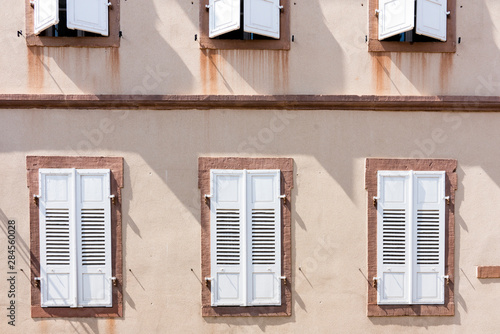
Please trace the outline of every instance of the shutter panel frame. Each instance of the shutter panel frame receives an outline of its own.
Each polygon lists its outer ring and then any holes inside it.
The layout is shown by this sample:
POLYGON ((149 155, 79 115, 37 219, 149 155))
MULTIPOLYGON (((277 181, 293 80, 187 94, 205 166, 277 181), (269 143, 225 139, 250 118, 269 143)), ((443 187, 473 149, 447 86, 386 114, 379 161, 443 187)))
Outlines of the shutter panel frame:
POLYGON ((59 5, 58 0, 34 0, 34 34, 39 35, 43 31, 48 28, 59 23, 59 5))
POLYGON ((41 307, 77 307, 77 275, 75 245, 76 240, 74 191, 75 187, 75 169, 39 169, 39 224, 40 251, 41 307))
POLYGON ((377 274, 379 281, 377 292, 377 303, 381 305, 386 304, 409 304, 411 296, 410 289, 411 284, 410 251, 410 225, 409 218, 411 209, 409 200, 410 188, 410 173, 406 171, 378 171, 377 176, 377 247, 377 274), (399 198, 388 198, 386 190, 399 191, 399 198), (391 180, 393 184, 389 184, 391 180))
POLYGON ((445 42, 447 39, 447 0, 418 0, 417 3, 416 28, 416 34, 422 35, 436 39, 445 42))
POLYGON ((245 253, 246 245, 244 226, 245 222, 245 174, 243 170, 210 170, 211 196, 210 201, 210 231, 211 275, 212 279, 211 292, 211 306, 243 306, 247 304, 245 292, 247 283, 245 275, 246 269, 245 253))
POLYGON ((445 171, 416 172, 414 174, 414 204, 413 247, 413 302, 419 304, 444 304, 444 289, 445 284, 444 280, 445 270, 445 216, 446 212, 445 189, 445 171))
POLYGON ((244 31, 250 33, 255 33, 260 35, 278 39, 280 38, 280 17, 281 13, 280 6, 280 0, 244 0, 244 31))
POLYGON ((247 253, 248 269, 248 306, 281 305, 281 198, 281 175, 280 170, 249 170, 247 181, 247 239, 248 249, 247 253))
POLYGON ((209 38, 213 38, 224 34, 233 31, 240 29, 240 0, 209 0, 209 38))
POLYGON ((378 39, 381 40, 412 30, 415 25, 415 0, 379 0, 378 30, 378 39))
POLYGON ((111 256, 112 248, 111 227, 110 178, 110 169, 78 169, 76 177, 76 209, 77 214, 76 221, 78 277, 78 304, 82 307, 112 307, 112 261, 111 256))
POLYGON ((109 36, 109 29, 108 27, 109 23, 108 2, 112 0, 67 0, 67 27, 70 29, 75 29, 98 34, 105 36, 109 36))

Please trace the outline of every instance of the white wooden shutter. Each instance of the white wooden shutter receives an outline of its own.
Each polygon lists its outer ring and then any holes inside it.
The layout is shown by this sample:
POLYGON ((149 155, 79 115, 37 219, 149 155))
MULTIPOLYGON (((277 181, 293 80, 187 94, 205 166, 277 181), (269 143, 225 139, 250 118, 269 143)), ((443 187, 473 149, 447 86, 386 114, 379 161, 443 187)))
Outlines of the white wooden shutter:
POLYGON ((414 29, 415 19, 415 0, 379 0, 378 32, 380 40, 414 29))
POLYGON ((110 183, 110 171, 106 169, 102 170, 98 169, 84 170, 77 170, 76 192, 77 222, 78 289, 78 306, 91 306, 112 307, 112 290, 111 241, 110 183))
POLYGON ((280 0, 245 0, 244 5, 244 32, 254 33, 278 39, 280 38, 280 0))
POLYGON ((280 170, 254 170, 248 171, 247 184, 247 252, 248 270, 247 274, 248 288, 248 305, 281 305, 281 299, 281 229, 280 174, 280 170))
POLYGON ((240 0, 209 0, 209 37, 211 38, 236 30, 240 29, 240 0))
POLYGON ((212 306, 237 305, 246 305, 246 278, 244 274, 246 270, 246 263, 244 253, 246 241, 244 237, 245 215, 245 171, 231 170, 211 170, 211 213, 210 217, 211 223, 211 271, 212 283, 211 287, 212 297, 212 306))
POLYGON ((108 36, 108 2, 112 0, 67 0, 67 27, 70 29, 76 29, 108 36))
POLYGON ((444 224, 445 218, 445 172, 415 172, 413 182, 414 195, 413 202, 414 211, 413 238, 413 302, 417 304, 444 304, 444 256, 445 228, 444 224))
POLYGON ((74 247, 76 239, 74 215, 75 209, 74 203, 75 175, 75 169, 39 169, 39 225, 40 247, 41 307, 47 307, 64 306, 77 307, 76 291, 76 256, 74 247))
POLYGON ((416 33, 444 41, 446 41, 447 29, 447 0, 417 0, 417 7, 416 33))
POLYGON ((410 300, 410 284, 411 280, 410 267, 410 221, 411 202, 409 196, 411 192, 410 173, 405 171, 378 171, 377 234, 377 275, 379 279, 378 284, 378 304, 408 304, 410 300))
POLYGON ((59 20, 59 8, 58 4, 59 0, 35 0, 34 7, 34 33, 37 35, 44 30, 56 24, 58 24, 59 20))

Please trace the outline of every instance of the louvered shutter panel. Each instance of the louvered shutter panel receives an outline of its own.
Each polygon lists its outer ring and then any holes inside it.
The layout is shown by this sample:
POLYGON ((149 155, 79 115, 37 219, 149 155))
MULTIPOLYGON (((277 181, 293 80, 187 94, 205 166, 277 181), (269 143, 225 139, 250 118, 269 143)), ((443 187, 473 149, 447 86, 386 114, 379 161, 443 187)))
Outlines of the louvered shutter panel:
POLYGON ((240 0, 209 0, 209 37, 211 38, 236 30, 240 29, 240 0))
POLYGON ((212 282, 211 289, 213 306, 236 305, 246 305, 245 295, 246 279, 245 274, 246 270, 244 253, 246 241, 244 237, 245 215, 245 176, 244 171, 232 170, 211 170, 211 216, 211 272, 212 282))
POLYGON ((413 240, 413 302, 419 304, 444 304, 444 251, 445 233, 444 229, 445 213, 445 172, 414 172, 413 186, 414 192, 413 205, 414 209, 413 240))
POLYGON ((280 0, 245 0, 244 5, 244 31, 270 37, 276 39, 280 39, 280 0))
POLYGON ((111 241, 110 183, 110 171, 97 169, 87 170, 77 170, 76 194, 77 222, 78 289, 78 298, 79 306, 91 306, 112 307, 112 290, 111 241))
POLYGON ((74 215, 75 210, 74 203, 75 175, 74 169, 39 169, 39 203, 40 245, 41 307, 69 306, 77 307, 76 292, 76 255, 74 249, 76 239, 74 215))
POLYGON ((415 0, 379 0, 378 32, 380 40, 405 32, 412 30, 414 28, 415 18, 415 0))
POLYGON ((44 30, 56 24, 58 24, 59 20, 59 8, 58 4, 59 0, 35 0, 34 7, 34 33, 37 35, 44 30))
POLYGON ((255 170, 248 171, 247 184, 247 245, 248 271, 247 275, 248 285, 248 304, 253 306, 260 305, 281 305, 281 299, 281 228, 280 175, 280 170, 255 170))
POLYGON ((378 176, 377 232, 377 275, 379 279, 378 290, 378 304, 408 304, 410 300, 410 251, 409 246, 411 229, 409 225, 410 211, 410 201, 409 196, 411 189, 410 176, 409 172, 379 171, 378 176))
POLYGON ((447 27, 447 0, 417 0, 417 7, 416 33, 437 39, 442 41, 446 41, 447 27))
POLYGON ((70 29, 76 29, 103 35, 108 37, 108 2, 112 0, 67 0, 67 27, 70 29))

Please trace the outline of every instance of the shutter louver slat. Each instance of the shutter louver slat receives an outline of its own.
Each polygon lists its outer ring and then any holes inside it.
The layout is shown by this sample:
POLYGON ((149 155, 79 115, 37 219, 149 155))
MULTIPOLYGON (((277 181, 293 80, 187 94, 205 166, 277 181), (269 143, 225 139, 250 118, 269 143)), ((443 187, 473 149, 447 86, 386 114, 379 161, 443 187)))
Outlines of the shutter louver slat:
POLYGON ((275 213, 273 209, 266 209, 254 210, 252 212, 252 264, 275 264, 276 244, 275 236, 276 234, 276 228, 275 213))
POLYGON ((439 255, 440 237, 439 232, 440 228, 439 223, 439 210, 418 210, 417 215, 417 264, 439 264, 439 255))
POLYGON ((216 258, 217 265, 240 265, 240 249, 241 245, 240 236, 240 221, 239 217, 240 215, 239 210, 230 210, 218 209, 216 215, 216 247, 217 251, 216 258))
POLYGON ((81 228, 82 238, 81 242, 82 248, 82 265, 106 265, 105 246, 105 214, 104 209, 81 209, 81 228))
POLYGON ((401 209, 399 210, 395 209, 391 210, 385 209, 383 213, 383 264, 405 264, 406 252, 406 247, 405 242, 406 238, 405 225, 406 225, 405 221, 406 217, 405 210, 401 209))
POLYGON ((69 209, 46 209, 45 232, 46 258, 46 265, 70 265, 70 234, 69 209))

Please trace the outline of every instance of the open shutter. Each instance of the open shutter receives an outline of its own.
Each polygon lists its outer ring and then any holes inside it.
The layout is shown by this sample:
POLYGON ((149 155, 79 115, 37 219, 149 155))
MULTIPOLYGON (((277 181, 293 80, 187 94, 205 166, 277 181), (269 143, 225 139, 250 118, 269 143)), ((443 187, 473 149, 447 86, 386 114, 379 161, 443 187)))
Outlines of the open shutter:
POLYGON ((447 33, 446 29, 447 17, 447 0, 417 0, 417 9, 416 32, 418 34, 423 35, 443 41, 446 41, 446 37, 447 33))
POLYGON ((209 0, 209 37, 212 38, 236 30, 240 29, 240 0, 209 0))
POLYGON ((414 28, 415 20, 415 0, 379 0, 379 7, 378 28, 379 40, 380 40, 405 32, 412 30, 414 28))
POLYGON ((34 33, 37 35, 44 30, 56 24, 58 24, 59 20, 59 8, 58 4, 59 0, 34 0, 34 33))
POLYGON ((413 244, 413 277, 413 302, 420 304, 444 304, 444 248, 445 236, 444 232, 445 210, 445 172, 415 172, 413 182, 414 195, 413 202, 414 209, 413 244))
POLYGON ((410 201, 411 185, 409 172, 387 171, 378 171, 377 234, 377 257, 378 295, 378 304, 410 304, 410 258, 409 235, 411 231, 410 226, 410 201))
POLYGON ((280 0, 245 0, 244 5, 244 32, 254 33, 278 39, 280 38, 280 0))
POLYGON ((67 27, 70 29, 76 29, 103 35, 108 37, 108 4, 110 0, 67 0, 67 27))
POLYGON ((69 306, 77 307, 76 292, 76 256, 74 248, 76 240, 74 214, 75 210, 74 203, 75 169, 39 169, 39 185, 40 189, 39 198, 40 273, 41 277, 41 307, 69 306))
POLYGON ((281 245, 280 241, 281 237, 280 172, 279 170, 253 170, 248 172, 247 183, 247 254, 249 270, 247 274, 248 286, 248 305, 281 305, 281 245))
POLYGON ((92 170, 77 170, 76 194, 77 218, 77 245, 78 267, 78 306, 94 306, 112 307, 112 290, 111 241, 110 183, 110 170, 104 170, 94 169, 92 170))
POLYGON ((246 266, 244 253, 245 247, 244 229, 245 223, 245 176, 244 171, 232 170, 211 170, 211 191, 212 197, 210 201, 211 207, 210 221, 211 241, 211 271, 212 283, 211 287, 212 297, 212 306, 237 305, 246 305, 246 298, 245 294, 246 280, 245 274, 246 266))

